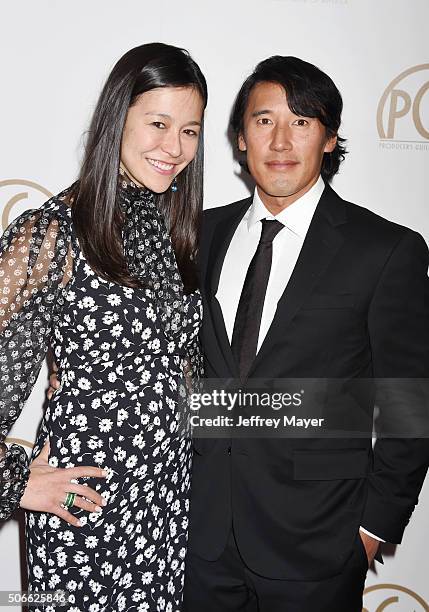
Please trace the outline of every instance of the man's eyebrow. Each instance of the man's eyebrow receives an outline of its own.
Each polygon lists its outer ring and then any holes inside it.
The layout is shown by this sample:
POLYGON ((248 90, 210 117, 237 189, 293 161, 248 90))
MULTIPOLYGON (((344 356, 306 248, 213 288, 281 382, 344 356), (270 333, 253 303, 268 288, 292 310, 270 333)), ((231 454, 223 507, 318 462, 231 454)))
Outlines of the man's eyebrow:
POLYGON ((254 111, 251 115, 251 117, 257 117, 263 114, 268 114, 272 113, 272 111, 268 109, 261 109, 263 110, 258 110, 254 111))
MULTIPOLYGON (((169 114, 163 113, 153 112, 149 111, 151 112, 146 112, 145 115, 151 115, 166 118, 171 119, 171 117, 169 114)), ((190 125, 201 126, 201 122, 197 121, 190 121, 185 125, 190 125)))

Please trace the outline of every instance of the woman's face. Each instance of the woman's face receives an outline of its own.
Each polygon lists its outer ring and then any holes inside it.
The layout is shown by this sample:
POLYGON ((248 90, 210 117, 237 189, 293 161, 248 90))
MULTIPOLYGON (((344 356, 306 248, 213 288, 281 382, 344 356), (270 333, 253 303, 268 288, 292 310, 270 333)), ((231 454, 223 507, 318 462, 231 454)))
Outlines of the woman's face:
POLYGON ((122 136, 121 149, 121 166, 128 176, 137 184, 158 193, 165 192, 170 186, 174 178, 193 160, 197 151, 203 114, 203 101, 198 91, 192 87, 166 87, 151 90, 140 95, 135 103, 129 108, 122 136))

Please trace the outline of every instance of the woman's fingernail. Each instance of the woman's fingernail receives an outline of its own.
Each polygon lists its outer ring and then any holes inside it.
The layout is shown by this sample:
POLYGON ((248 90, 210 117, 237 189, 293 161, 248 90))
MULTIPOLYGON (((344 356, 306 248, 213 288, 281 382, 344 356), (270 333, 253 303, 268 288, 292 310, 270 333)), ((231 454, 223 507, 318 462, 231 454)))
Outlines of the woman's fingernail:
POLYGON ((95 506, 95 511, 99 513, 102 512, 102 508, 99 506, 95 506))
POLYGON ((104 497, 102 500, 102 505, 105 506, 107 505, 107 501, 104 497))
POLYGON ((80 527, 81 525, 82 527, 81 521, 78 519, 76 523, 76 526, 80 527))
POLYGON ((104 476, 108 476, 108 472, 106 470, 102 470, 102 475, 104 476))

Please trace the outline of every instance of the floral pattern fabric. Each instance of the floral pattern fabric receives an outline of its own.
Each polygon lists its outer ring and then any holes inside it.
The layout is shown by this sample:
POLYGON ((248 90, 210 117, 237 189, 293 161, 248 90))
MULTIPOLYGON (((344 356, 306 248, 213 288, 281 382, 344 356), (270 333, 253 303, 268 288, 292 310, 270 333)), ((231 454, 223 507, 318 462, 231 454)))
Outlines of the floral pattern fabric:
MULTIPOLYGON (((49 464, 65 468, 80 465, 98 465, 108 471, 107 479, 78 479, 98 491, 108 501, 101 514, 72 507, 73 514, 81 519, 82 528, 72 527, 53 514, 26 512, 26 535, 30 590, 64 590, 71 594, 70 612, 132 611, 179 612, 181 606, 188 523, 191 458, 191 444, 187 426, 184 376, 188 359, 199 364, 198 333, 201 321, 202 309, 199 292, 184 296, 182 310, 186 323, 174 341, 165 332, 153 290, 128 288, 105 280, 94 273, 88 265, 73 234, 69 207, 59 198, 54 198, 38 212, 32 212, 15 224, 12 235, 38 236, 37 273, 27 264, 27 283, 34 277, 34 293, 28 288, 4 328, 14 335, 13 321, 31 350, 32 378, 36 376, 50 342, 59 368, 60 388, 49 403, 38 432, 32 458, 40 452, 46 440, 50 441, 49 464), (48 299, 51 308, 41 308, 48 299)), ((25 461, 12 447, 4 452, 9 466, 20 466, 2 477, 17 498, 28 471, 25 461)), ((24 388, 20 377, 17 396, 2 411, 5 432, 17 416, 33 383, 24 388)), ((10 370, 0 364, 2 377, 17 364, 23 367, 25 349, 19 345, 10 357, 13 347, 6 344, 1 347, 10 370)), ((17 241, 7 236, 4 252, 14 261, 17 241)), ((22 254, 24 262, 32 248, 27 245, 22 254)), ((2 303, 1 317, 8 312, 2 303)))

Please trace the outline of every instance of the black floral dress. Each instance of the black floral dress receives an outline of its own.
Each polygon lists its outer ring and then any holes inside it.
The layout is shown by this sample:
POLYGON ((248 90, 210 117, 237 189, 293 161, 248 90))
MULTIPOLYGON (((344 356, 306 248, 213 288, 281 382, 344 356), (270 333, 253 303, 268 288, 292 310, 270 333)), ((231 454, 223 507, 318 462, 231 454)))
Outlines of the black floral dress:
MULTIPOLYGON (((40 591, 66 590, 70 595, 70 612, 137 611, 179 612, 181 606, 188 523, 191 458, 191 447, 186 410, 186 378, 190 354, 194 363, 198 363, 198 333, 202 315, 199 291, 183 297, 181 329, 174 339, 165 333, 160 321, 159 308, 152 289, 125 287, 105 280, 94 273, 85 260, 73 233, 69 206, 57 196, 40 209, 22 216, 15 224, 16 230, 2 254, 15 259, 14 269, 20 268, 17 237, 41 231, 36 262, 31 271, 39 288, 27 295, 27 313, 39 296, 34 320, 29 328, 35 339, 21 330, 29 347, 38 337, 39 345, 32 348, 34 361, 40 362, 48 345, 52 346, 59 369, 60 388, 50 401, 38 432, 32 457, 36 457, 48 438, 50 442, 49 464, 64 468, 81 465, 97 465, 108 471, 107 479, 86 478, 87 483, 108 501, 101 514, 91 513, 73 507, 72 511, 84 525, 79 528, 71 526, 55 515, 36 512, 26 512, 27 553, 30 589, 40 591), (45 306, 48 293, 55 305, 45 306)), ((7 450, 2 464, 9 462, 9 502, 14 493, 19 501, 29 471, 17 445, 7 450)), ((3 421, 7 407, 12 421, 20 411, 11 398, 4 397, 2 408, 3 421)), ((23 348, 13 360, 4 346, 9 368, 23 359, 23 348)), ((13 332, 16 310, 5 327, 13 332)), ((21 387, 32 385, 21 379, 21 387)), ((28 246, 25 255, 28 275, 28 246)), ((32 389, 22 390, 22 398, 32 389)))

